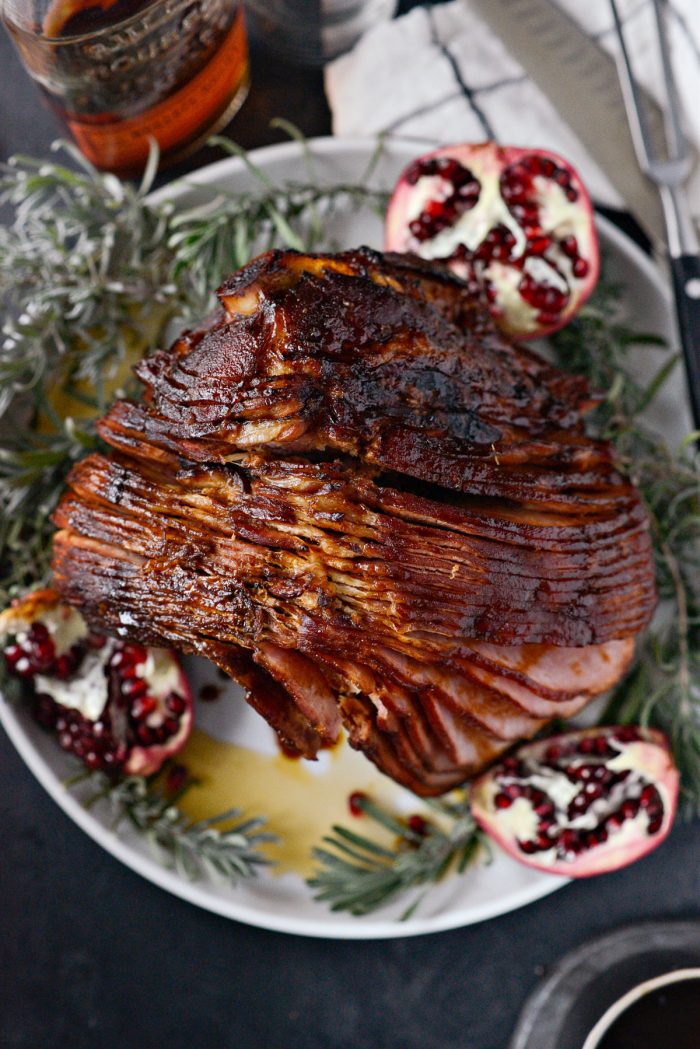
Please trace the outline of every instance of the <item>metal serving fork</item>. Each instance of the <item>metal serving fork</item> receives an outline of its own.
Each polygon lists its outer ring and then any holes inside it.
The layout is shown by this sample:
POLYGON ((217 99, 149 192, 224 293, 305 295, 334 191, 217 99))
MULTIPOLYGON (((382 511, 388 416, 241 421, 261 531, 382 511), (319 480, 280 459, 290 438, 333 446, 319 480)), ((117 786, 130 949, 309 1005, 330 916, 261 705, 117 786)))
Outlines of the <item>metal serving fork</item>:
POLYGON ((694 424, 700 431, 700 266, 698 238, 693 223, 684 187, 693 165, 680 120, 680 102, 671 62, 666 23, 667 0, 652 0, 653 4, 666 96, 663 111, 667 157, 661 158, 650 132, 643 98, 634 78, 623 27, 616 0, 610 0, 619 44, 618 71, 639 166, 645 174, 659 189, 664 214, 680 336, 684 357, 694 424))

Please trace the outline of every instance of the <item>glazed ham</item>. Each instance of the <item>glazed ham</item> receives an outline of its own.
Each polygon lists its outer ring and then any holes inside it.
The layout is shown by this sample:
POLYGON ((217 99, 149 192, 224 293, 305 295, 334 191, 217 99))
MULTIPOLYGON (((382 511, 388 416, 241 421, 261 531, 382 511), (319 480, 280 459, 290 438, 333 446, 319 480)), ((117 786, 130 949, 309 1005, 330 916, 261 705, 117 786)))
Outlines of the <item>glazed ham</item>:
POLYGON ((269 252, 230 278, 219 291, 219 308, 207 321, 137 367, 146 392, 142 402, 118 401, 98 426, 110 454, 93 454, 77 465, 56 515, 55 578, 62 597, 79 608, 95 629, 207 656, 243 685, 249 700, 289 746, 309 758, 336 740, 344 724, 351 742, 388 774, 420 794, 440 794, 475 774, 518 739, 531 736, 553 717, 569 717, 620 678, 632 658, 635 636, 647 624, 656 600, 647 520, 637 492, 615 469, 610 446, 586 436, 583 418, 594 401, 582 379, 565 374, 497 334, 459 280, 433 264, 361 250, 329 257, 269 252))

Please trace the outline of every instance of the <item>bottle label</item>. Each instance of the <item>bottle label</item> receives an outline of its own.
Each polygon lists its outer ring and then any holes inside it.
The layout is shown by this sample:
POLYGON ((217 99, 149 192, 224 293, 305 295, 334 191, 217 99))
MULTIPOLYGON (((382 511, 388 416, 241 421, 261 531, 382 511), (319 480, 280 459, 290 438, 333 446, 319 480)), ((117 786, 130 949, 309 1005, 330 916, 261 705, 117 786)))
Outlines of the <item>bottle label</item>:
POLYGON ((120 119, 109 115, 92 117, 90 123, 67 116, 66 124, 81 151, 97 167, 115 170, 137 170, 145 164, 149 149, 149 137, 155 138, 163 155, 201 134, 224 113, 246 78, 248 65, 247 42, 243 10, 240 6, 223 40, 207 64, 189 81, 167 98, 135 117, 120 119))

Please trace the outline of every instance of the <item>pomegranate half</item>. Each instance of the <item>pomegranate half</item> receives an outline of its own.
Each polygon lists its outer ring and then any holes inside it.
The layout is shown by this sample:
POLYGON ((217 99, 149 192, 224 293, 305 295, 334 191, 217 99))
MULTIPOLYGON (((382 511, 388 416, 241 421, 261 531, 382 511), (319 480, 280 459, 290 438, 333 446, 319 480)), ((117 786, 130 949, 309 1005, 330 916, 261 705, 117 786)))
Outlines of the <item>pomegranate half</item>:
POLYGON ((150 776, 183 747, 190 733, 193 720, 193 704, 189 684, 176 655, 168 650, 151 648, 90 633, 82 616, 74 609, 62 604, 52 590, 41 590, 27 596, 0 615, 0 640, 8 673, 25 681, 30 691, 35 719, 46 729, 56 735, 61 746, 92 769, 115 774, 150 776))
POLYGON ((499 328, 524 340, 551 333, 568 322, 591 294, 599 275, 599 251, 590 196, 577 173, 563 158, 549 151, 502 146, 491 142, 448 146, 416 159, 406 168, 396 186, 386 214, 385 249, 443 261, 485 302, 499 328))
POLYGON ((585 877, 615 870, 635 861, 662 843, 672 824, 678 799, 679 777, 665 737, 657 730, 645 730, 632 726, 587 729, 527 744, 474 781, 471 788, 472 813, 480 825, 507 853, 523 863, 543 871, 574 877, 585 877))

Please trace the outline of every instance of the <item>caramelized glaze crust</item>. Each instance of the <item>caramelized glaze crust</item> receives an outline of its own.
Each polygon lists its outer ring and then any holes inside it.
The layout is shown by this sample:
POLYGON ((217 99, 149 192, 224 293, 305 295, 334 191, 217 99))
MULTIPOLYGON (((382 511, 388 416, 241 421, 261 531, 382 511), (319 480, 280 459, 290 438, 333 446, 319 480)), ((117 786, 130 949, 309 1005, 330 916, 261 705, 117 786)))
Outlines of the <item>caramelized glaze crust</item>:
POLYGON ((470 777, 518 738, 530 736, 554 715, 568 716, 617 680, 631 660, 634 636, 647 624, 656 600, 648 525, 637 491, 616 471, 610 446, 586 436, 583 417, 593 401, 583 379, 565 374, 496 333, 460 281, 434 264, 361 250, 331 256, 268 252, 230 278, 219 291, 219 308, 202 324, 137 366, 146 393, 142 402, 117 401, 98 427, 111 452, 78 463, 56 515, 55 576, 62 597, 80 608, 95 628, 208 656, 245 686, 250 700, 289 745, 309 757, 336 739, 343 722, 352 741, 388 774, 421 794, 437 794, 470 777))

